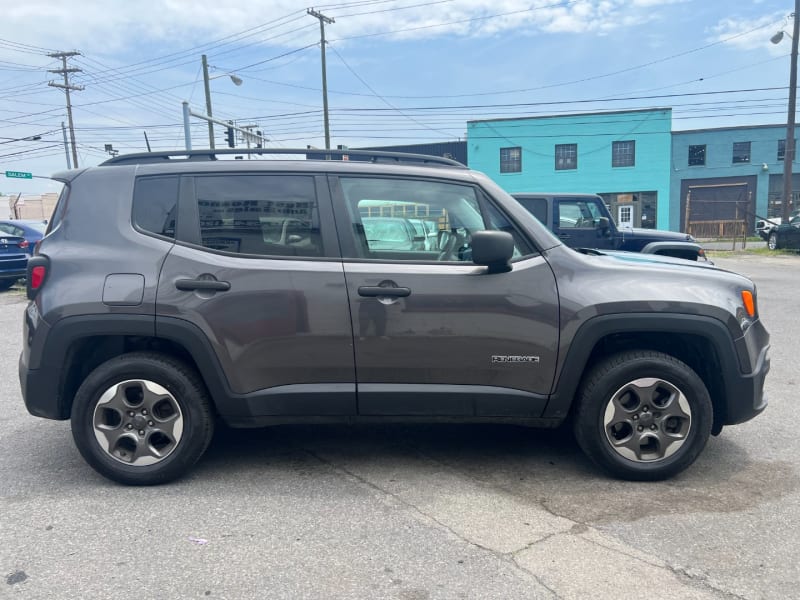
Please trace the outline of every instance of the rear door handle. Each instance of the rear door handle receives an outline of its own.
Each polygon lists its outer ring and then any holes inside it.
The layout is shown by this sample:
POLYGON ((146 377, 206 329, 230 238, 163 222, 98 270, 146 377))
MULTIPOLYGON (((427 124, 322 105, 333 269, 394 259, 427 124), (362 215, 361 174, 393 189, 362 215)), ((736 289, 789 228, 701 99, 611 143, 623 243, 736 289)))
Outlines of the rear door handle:
POLYGON ((408 297, 411 293, 410 288, 404 287, 392 287, 370 286, 363 286, 358 288, 359 295, 365 297, 408 297))
POLYGON ((230 283, 226 281, 209 280, 201 279, 180 279, 175 281, 175 285, 178 290, 187 291, 195 291, 199 290, 204 291, 226 291, 230 289, 230 283))

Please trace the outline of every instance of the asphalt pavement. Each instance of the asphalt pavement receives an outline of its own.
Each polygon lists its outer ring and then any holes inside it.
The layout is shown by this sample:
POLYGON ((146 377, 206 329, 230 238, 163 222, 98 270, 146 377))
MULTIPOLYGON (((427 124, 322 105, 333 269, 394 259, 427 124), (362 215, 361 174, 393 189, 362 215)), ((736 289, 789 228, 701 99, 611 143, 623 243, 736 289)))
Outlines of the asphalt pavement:
POLYGON ((509 426, 449 426, 279 427, 266 430, 220 430, 206 455, 187 478, 161 487, 129 488, 106 481, 85 464, 74 447, 68 423, 43 420, 27 415, 16 379, 24 298, 18 290, 0 294, 0 329, 4 334, 0 362, 0 598, 395 598, 401 600, 445 599, 632 598, 796 598, 800 593, 800 492, 798 420, 800 256, 712 257, 718 266, 750 275, 757 284, 760 313, 772 336, 772 370, 765 385, 771 404, 762 416, 715 436, 690 470, 666 483, 631 483, 612 480, 596 470, 565 432, 532 430, 509 426))

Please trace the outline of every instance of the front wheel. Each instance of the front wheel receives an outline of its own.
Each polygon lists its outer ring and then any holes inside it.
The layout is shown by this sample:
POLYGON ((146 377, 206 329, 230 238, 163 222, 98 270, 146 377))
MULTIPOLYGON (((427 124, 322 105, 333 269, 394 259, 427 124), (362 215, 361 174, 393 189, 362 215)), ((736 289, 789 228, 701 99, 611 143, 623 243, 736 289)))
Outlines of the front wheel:
POLYGON ((705 446, 711 431, 713 410, 708 391, 699 376, 686 364, 667 354, 651 351, 628 351, 614 355, 596 365, 585 379, 580 390, 574 425, 576 439, 588 457, 613 475, 623 479, 644 481, 666 479, 682 471, 692 464, 705 446))
POLYGON ((776 232, 772 231, 769 235, 767 243, 769 250, 775 250, 779 249, 778 237, 776 232))
POLYGON ((141 352, 118 356, 100 365, 89 374, 77 391, 72 407, 71 424, 74 440, 84 459, 99 473, 112 480, 129 485, 150 485, 168 482, 181 476, 197 461, 207 448, 213 433, 213 422, 208 394, 197 373, 183 362, 161 354, 141 352))

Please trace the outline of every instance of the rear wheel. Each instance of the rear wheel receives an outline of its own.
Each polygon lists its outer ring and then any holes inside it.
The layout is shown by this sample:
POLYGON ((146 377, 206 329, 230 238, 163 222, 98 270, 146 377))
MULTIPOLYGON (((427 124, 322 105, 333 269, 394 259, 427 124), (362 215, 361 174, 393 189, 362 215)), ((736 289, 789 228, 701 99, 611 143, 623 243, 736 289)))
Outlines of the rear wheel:
POLYGON ((17 280, 15 279, 2 279, 4 280, 0 280, 0 292, 5 291, 9 289, 15 284, 17 280))
POLYGON ((712 404, 704 383, 690 367, 670 355, 651 351, 629 351, 612 356, 595 366, 585 379, 580 391, 574 427, 577 441, 589 458, 615 476, 631 480, 656 480, 668 478, 687 468, 698 456, 708 440, 712 423, 712 404))
POLYGON ((74 440, 84 459, 101 474, 117 482, 133 485, 150 485, 164 483, 182 476, 200 457, 207 448, 213 433, 213 422, 208 394, 197 373, 182 362, 161 354, 141 352, 118 356, 102 364, 89 374, 76 393, 72 408, 71 421, 74 440))
POLYGON ((771 231, 768 237, 767 245, 770 250, 775 250, 779 249, 778 237, 776 231, 771 231))

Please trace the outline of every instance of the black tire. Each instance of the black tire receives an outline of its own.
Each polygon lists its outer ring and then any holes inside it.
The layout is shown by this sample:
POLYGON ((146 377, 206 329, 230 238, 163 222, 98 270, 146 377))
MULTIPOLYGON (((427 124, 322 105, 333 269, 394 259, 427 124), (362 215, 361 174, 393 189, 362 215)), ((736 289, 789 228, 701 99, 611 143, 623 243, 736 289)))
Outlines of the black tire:
POLYGON ((71 423, 73 438, 84 459, 98 472, 111 480, 128 485, 152 485, 166 483, 184 475, 204 453, 212 438, 214 424, 208 392, 196 371, 179 360, 158 353, 136 352, 115 357, 100 365, 89 374, 78 389, 72 406, 71 423))
POLYGON ((774 230, 769 235, 767 241, 767 245, 770 250, 778 250, 780 247, 777 234, 774 230))
POLYGON ((650 481, 672 477, 692 464, 703 449, 710 434, 713 418, 712 402, 703 381, 688 365, 669 355, 653 351, 627 351, 612 356, 598 363, 585 377, 578 394, 578 403, 574 421, 574 431, 577 442, 590 459, 616 477, 627 480, 650 481))
POLYGON ((6 291, 7 290, 11 288, 18 281, 15 279, 4 279, 0 280, 0 292, 6 291))

